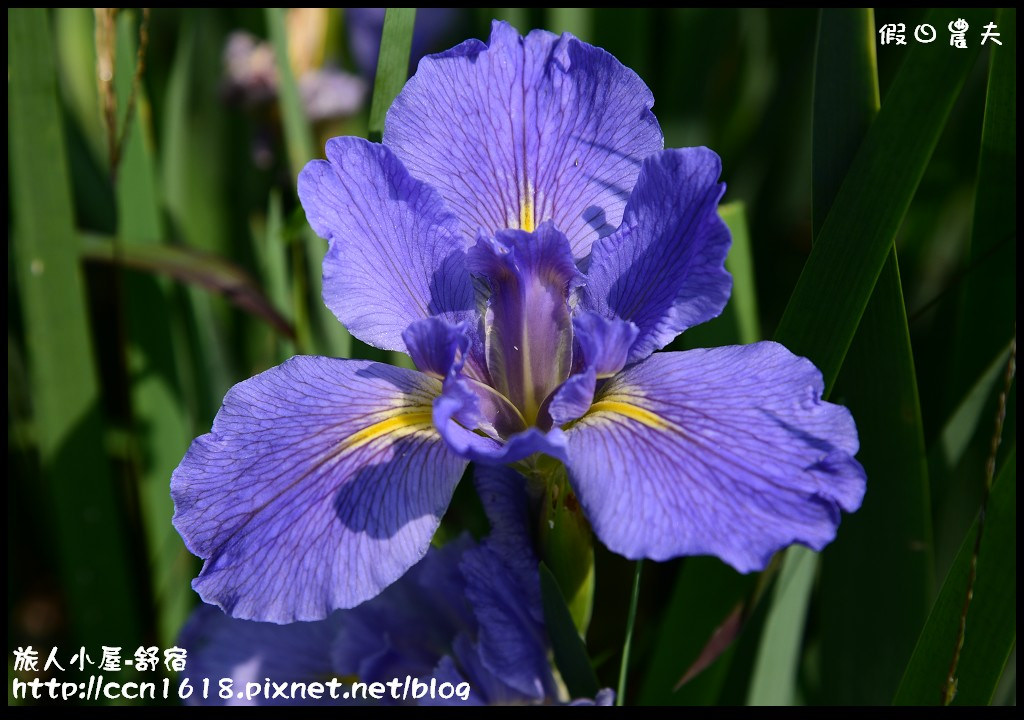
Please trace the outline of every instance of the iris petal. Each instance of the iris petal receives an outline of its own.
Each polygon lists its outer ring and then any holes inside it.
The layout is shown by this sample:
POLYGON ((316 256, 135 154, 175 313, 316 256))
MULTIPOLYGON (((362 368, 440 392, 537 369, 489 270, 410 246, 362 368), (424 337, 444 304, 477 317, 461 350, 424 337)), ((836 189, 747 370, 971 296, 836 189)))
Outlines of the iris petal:
POLYGON ((540 405, 550 392, 569 375, 572 359, 572 333, 569 304, 569 294, 581 281, 565 237, 549 221, 533 233, 511 230, 500 231, 494 239, 482 238, 467 254, 467 268, 489 280, 490 290, 484 322, 486 362, 494 387, 518 407, 529 424, 534 422, 540 405))
POLYGON ((853 457, 858 448, 856 429, 847 409, 822 401, 822 376, 808 360, 793 355, 780 345, 768 343, 655 355, 619 374, 600 390, 589 413, 568 430, 570 478, 598 537, 612 550, 632 558, 647 557, 660 560, 682 555, 714 554, 742 572, 762 569, 775 551, 797 541, 818 550, 834 538, 841 509, 849 512, 859 508, 865 487, 865 472, 853 457))
POLYGON ((207 560, 193 586, 205 601, 219 605, 236 618, 280 622, 323 619, 332 609, 351 607, 379 593, 424 555, 466 463, 449 451, 432 426, 431 404, 441 388, 440 382, 417 372, 369 362, 300 356, 235 386, 227 395, 210 433, 195 440, 172 478, 176 526, 192 552, 207 560))
POLYGON ((612 235, 595 243, 582 298, 582 307, 608 318, 620 318, 637 324, 640 334, 631 348, 628 361, 636 363, 667 344, 686 329, 717 316, 725 306, 731 290, 731 277, 723 267, 730 243, 730 232, 716 212, 725 186, 718 182, 721 166, 717 154, 705 148, 669 149, 647 158, 624 215, 622 226, 612 235))
POLYGON ((298 192, 309 222, 317 234, 331 242, 323 266, 323 301, 354 336, 378 348, 406 351, 401 334, 412 321, 438 315, 454 323, 476 321, 473 285, 464 265, 467 242, 460 234, 457 222, 435 190, 412 177, 388 148, 359 138, 343 137, 327 141, 327 161, 312 160, 299 175, 298 192))
POLYGON ((524 38, 507 23, 494 22, 489 45, 473 39, 443 53, 424 58, 388 112, 383 139, 415 177, 436 187, 458 218, 464 235, 474 238, 481 229, 488 235, 506 227, 531 231, 550 218, 567 235, 576 259, 587 257, 592 243, 618 226, 644 157, 663 148, 662 131, 650 110, 654 97, 638 76, 605 51, 566 34, 558 36, 537 29, 524 38))

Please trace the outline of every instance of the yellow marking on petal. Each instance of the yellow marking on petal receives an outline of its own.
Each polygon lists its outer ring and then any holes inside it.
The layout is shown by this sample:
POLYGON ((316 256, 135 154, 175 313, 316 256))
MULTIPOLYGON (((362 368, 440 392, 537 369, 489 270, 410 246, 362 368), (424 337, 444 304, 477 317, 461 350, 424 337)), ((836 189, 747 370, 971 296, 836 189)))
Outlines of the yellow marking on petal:
POLYGON ((644 408, 628 403, 612 400, 601 400, 593 404, 587 415, 597 412, 604 412, 615 413, 636 421, 646 426, 659 430, 667 430, 675 428, 675 424, 644 408))
POLYGON ((432 428, 432 413, 429 409, 402 413, 377 422, 349 436, 338 445, 337 452, 346 452, 369 444, 387 435, 396 434, 396 439, 432 428))
POLYGON ((527 193, 521 202, 519 228, 527 232, 533 232, 535 228, 534 205, 532 191, 527 193))

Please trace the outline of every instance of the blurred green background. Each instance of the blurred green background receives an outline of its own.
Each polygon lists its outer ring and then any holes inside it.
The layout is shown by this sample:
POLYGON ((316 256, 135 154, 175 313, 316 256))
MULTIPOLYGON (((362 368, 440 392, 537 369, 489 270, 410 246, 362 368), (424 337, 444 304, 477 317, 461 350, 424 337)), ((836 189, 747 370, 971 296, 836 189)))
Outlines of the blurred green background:
MULTIPOLYGON (((869 486, 863 509, 843 519, 837 540, 820 555, 793 548, 761 575, 741 576, 712 558, 645 564, 628 675, 627 703, 708 704, 839 704, 938 703, 960 641, 956 704, 1016 704, 1015 381, 1007 379, 1016 320, 1015 10, 876 11, 603 9, 420 10, 413 56, 488 34, 491 17, 507 19, 520 30, 568 31, 608 50, 647 81, 669 147, 707 145, 723 157, 724 214, 737 240, 729 260, 737 287, 724 315, 677 340, 678 348, 777 339, 822 367, 834 401, 849 405, 858 423, 869 486), (947 22, 968 19, 967 50, 949 46, 947 22), (907 45, 880 45, 878 29, 903 22, 907 45), (914 41, 913 28, 928 21, 939 33, 930 46, 914 41), (1001 446, 991 451, 1001 395, 1007 389, 1001 446), (995 21, 1003 45, 980 44, 983 25, 995 21), (976 552, 977 518, 987 498, 984 533, 976 552), (959 633, 968 582, 975 594, 959 633)), ((30 645, 66 660, 82 645, 97 660, 100 646, 171 646, 196 597, 188 585, 199 569, 170 524, 169 477, 193 438, 207 431, 228 387, 299 352, 399 361, 349 338, 318 298, 324 244, 309 230, 294 192, 297 172, 334 134, 368 135, 379 19, 342 11, 9 9, 8 432, 8 666, 14 679, 13 649, 30 645)), ((586 646, 603 685, 617 684, 633 564, 598 547, 595 606, 586 646)), ((462 483, 443 529, 480 525, 469 483, 462 483)))

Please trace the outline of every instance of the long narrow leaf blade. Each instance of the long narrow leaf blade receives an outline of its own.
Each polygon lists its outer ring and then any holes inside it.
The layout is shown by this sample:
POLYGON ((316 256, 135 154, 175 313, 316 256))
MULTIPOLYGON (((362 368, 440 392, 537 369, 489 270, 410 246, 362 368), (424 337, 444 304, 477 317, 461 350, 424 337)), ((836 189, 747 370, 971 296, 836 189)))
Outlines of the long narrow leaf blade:
MULTIPOLYGON (((134 457, 139 485, 139 501, 149 560, 151 581, 156 604, 158 637, 165 646, 172 646, 192 604, 190 556, 172 525, 173 506, 169 493, 170 476, 192 439, 185 409, 182 403, 175 352, 175 338, 169 285, 152 276, 121 274, 121 301, 127 325, 132 423, 136 446, 134 457)), ((155 162, 146 133, 145 97, 141 89, 132 90, 136 69, 136 17, 128 11, 119 14, 116 80, 118 105, 126 115, 130 97, 134 94, 139 107, 132 113, 117 182, 118 232, 120 242, 145 246, 158 245, 163 239, 160 202, 155 183, 155 162)))
MULTIPOLYGON (((911 47, 844 180, 789 301, 774 337, 797 354, 810 357, 823 372, 827 388, 831 389, 897 233, 953 105, 979 51, 976 44, 962 50, 931 43, 911 47)), ((956 12, 973 27, 985 24, 985 11, 965 9, 956 12)), ((925 20, 936 27, 948 13, 933 10, 925 20)))
POLYGON ((405 83, 407 78, 416 13, 416 8, 387 8, 383 27, 369 120, 370 140, 379 141, 383 133, 387 111, 405 83))
POLYGON ((807 609, 818 563, 818 554, 808 548, 796 546, 787 551, 776 583, 757 654, 747 700, 748 705, 792 705, 796 703, 797 675, 807 609))
POLYGON ((981 373, 990 359, 1015 334, 1016 312, 1016 103, 1015 8, 1003 8, 995 19, 1003 46, 992 46, 976 188, 969 263, 972 270, 966 282, 959 337, 956 346, 957 359, 952 386, 952 402, 957 402, 981 373))
POLYGON ((142 636, 138 607, 127 550, 130 546, 122 530, 111 471, 104 453, 100 399, 86 310, 86 294, 76 250, 72 208, 51 41, 46 10, 37 8, 8 10, 9 66, 9 153, 16 270, 24 313, 32 395, 42 469, 48 487, 55 519, 56 540, 74 634, 83 643, 111 645, 137 643, 142 636))
POLYGON ((560 672, 570 694, 573 698, 593 698, 598 690, 598 682, 591 665, 583 642, 579 635, 556 579, 544 563, 539 563, 539 569, 541 594, 546 626, 551 640, 555 663, 560 672))
MULTIPOLYGON (((297 83, 289 63, 288 39, 283 8, 267 8, 265 14, 271 42, 277 61, 280 101, 291 173, 296 182, 299 173, 306 163, 321 155, 314 152, 313 134, 307 119, 297 83)), ((322 350, 337 357, 348 357, 351 353, 351 337, 322 302, 322 261, 326 248, 324 243, 307 224, 302 233, 306 267, 299 264, 294 265, 295 272, 306 272, 305 282, 298 285, 309 289, 304 300, 312 303, 313 329, 322 340, 322 350)), ((309 352, 311 348, 301 346, 308 343, 309 331, 300 327, 300 350, 309 352)), ((297 307, 295 315, 297 322, 305 320, 306 314, 297 307)))
MULTIPOLYGON (((860 511, 844 519, 837 540, 823 553, 821 588, 821 689, 823 701, 856 704, 890 703, 926 615, 933 581, 927 470, 916 379, 896 252, 892 247, 845 360, 835 392, 852 411, 860 434, 859 458, 868 473, 868 491, 860 511)), ((877 112, 879 103, 874 49, 875 25, 871 9, 823 9, 816 57, 813 132, 813 206, 815 230, 821 227, 849 166, 877 112)))
MULTIPOLYGON (((989 704, 1016 639, 1016 454, 1014 448, 1008 456, 993 485, 987 508, 983 537, 977 559, 977 573, 973 597, 967 614, 963 648, 959 664, 955 705, 989 704)), ((978 525, 976 520, 962 542, 953 565, 932 608, 896 694, 895 703, 901 705, 935 705, 941 702, 943 688, 954 652, 978 525)))

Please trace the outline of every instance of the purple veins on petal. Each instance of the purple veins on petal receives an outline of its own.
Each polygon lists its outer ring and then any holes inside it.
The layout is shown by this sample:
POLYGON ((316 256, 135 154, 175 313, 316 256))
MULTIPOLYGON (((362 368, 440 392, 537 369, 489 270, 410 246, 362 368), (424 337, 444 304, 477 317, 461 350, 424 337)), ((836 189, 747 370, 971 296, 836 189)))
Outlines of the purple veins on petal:
POLYGON ((298 180, 298 193, 311 227, 330 244, 324 263, 323 294, 325 303, 352 334, 365 342, 384 349, 406 351, 401 333, 414 321, 438 315, 455 324, 475 318, 473 286, 465 266, 466 240, 460 235, 457 222, 435 190, 411 176, 388 148, 359 138, 345 137, 327 141, 327 161, 315 160, 306 165, 298 180))
POLYGON ((639 77, 608 53, 566 34, 559 36, 536 29, 524 37, 506 23, 494 21, 489 44, 471 39, 445 52, 424 58, 388 112, 383 142, 393 150, 413 176, 436 187, 459 220, 464 235, 474 238, 480 230, 489 235, 508 227, 530 231, 549 219, 567 236, 575 258, 587 257, 592 242, 616 229, 644 158, 663 147, 663 134, 652 112, 653 95, 639 77))
POLYGON ((609 548, 630 558, 666 559, 682 555, 716 555, 742 572, 762 569, 776 550, 798 541, 818 551, 835 537, 840 509, 850 512, 858 509, 865 489, 865 471, 853 457, 858 449, 856 430, 848 409, 821 400, 823 381, 814 365, 772 342, 656 355, 616 375, 598 393, 588 413, 567 430, 569 475, 596 533, 609 548))
POLYGON ((423 556, 467 462, 451 452, 431 424, 432 402, 441 389, 438 381, 416 372, 371 362, 300 356, 237 385, 229 392, 209 434, 196 439, 172 478, 171 490, 175 505, 174 523, 191 551, 207 561, 193 586, 203 598, 239 618, 279 622, 323 619, 335 608, 353 607, 380 592, 423 556))
POLYGON ((663 347, 688 328, 715 318, 724 308, 731 290, 731 276, 723 267, 732 237, 716 211, 725 187, 718 180, 721 169, 720 157, 706 148, 668 149, 647 158, 626 208, 621 226, 615 233, 595 243, 582 296, 582 306, 605 317, 631 321, 639 327, 639 335, 631 348, 628 361, 633 364, 663 347))

